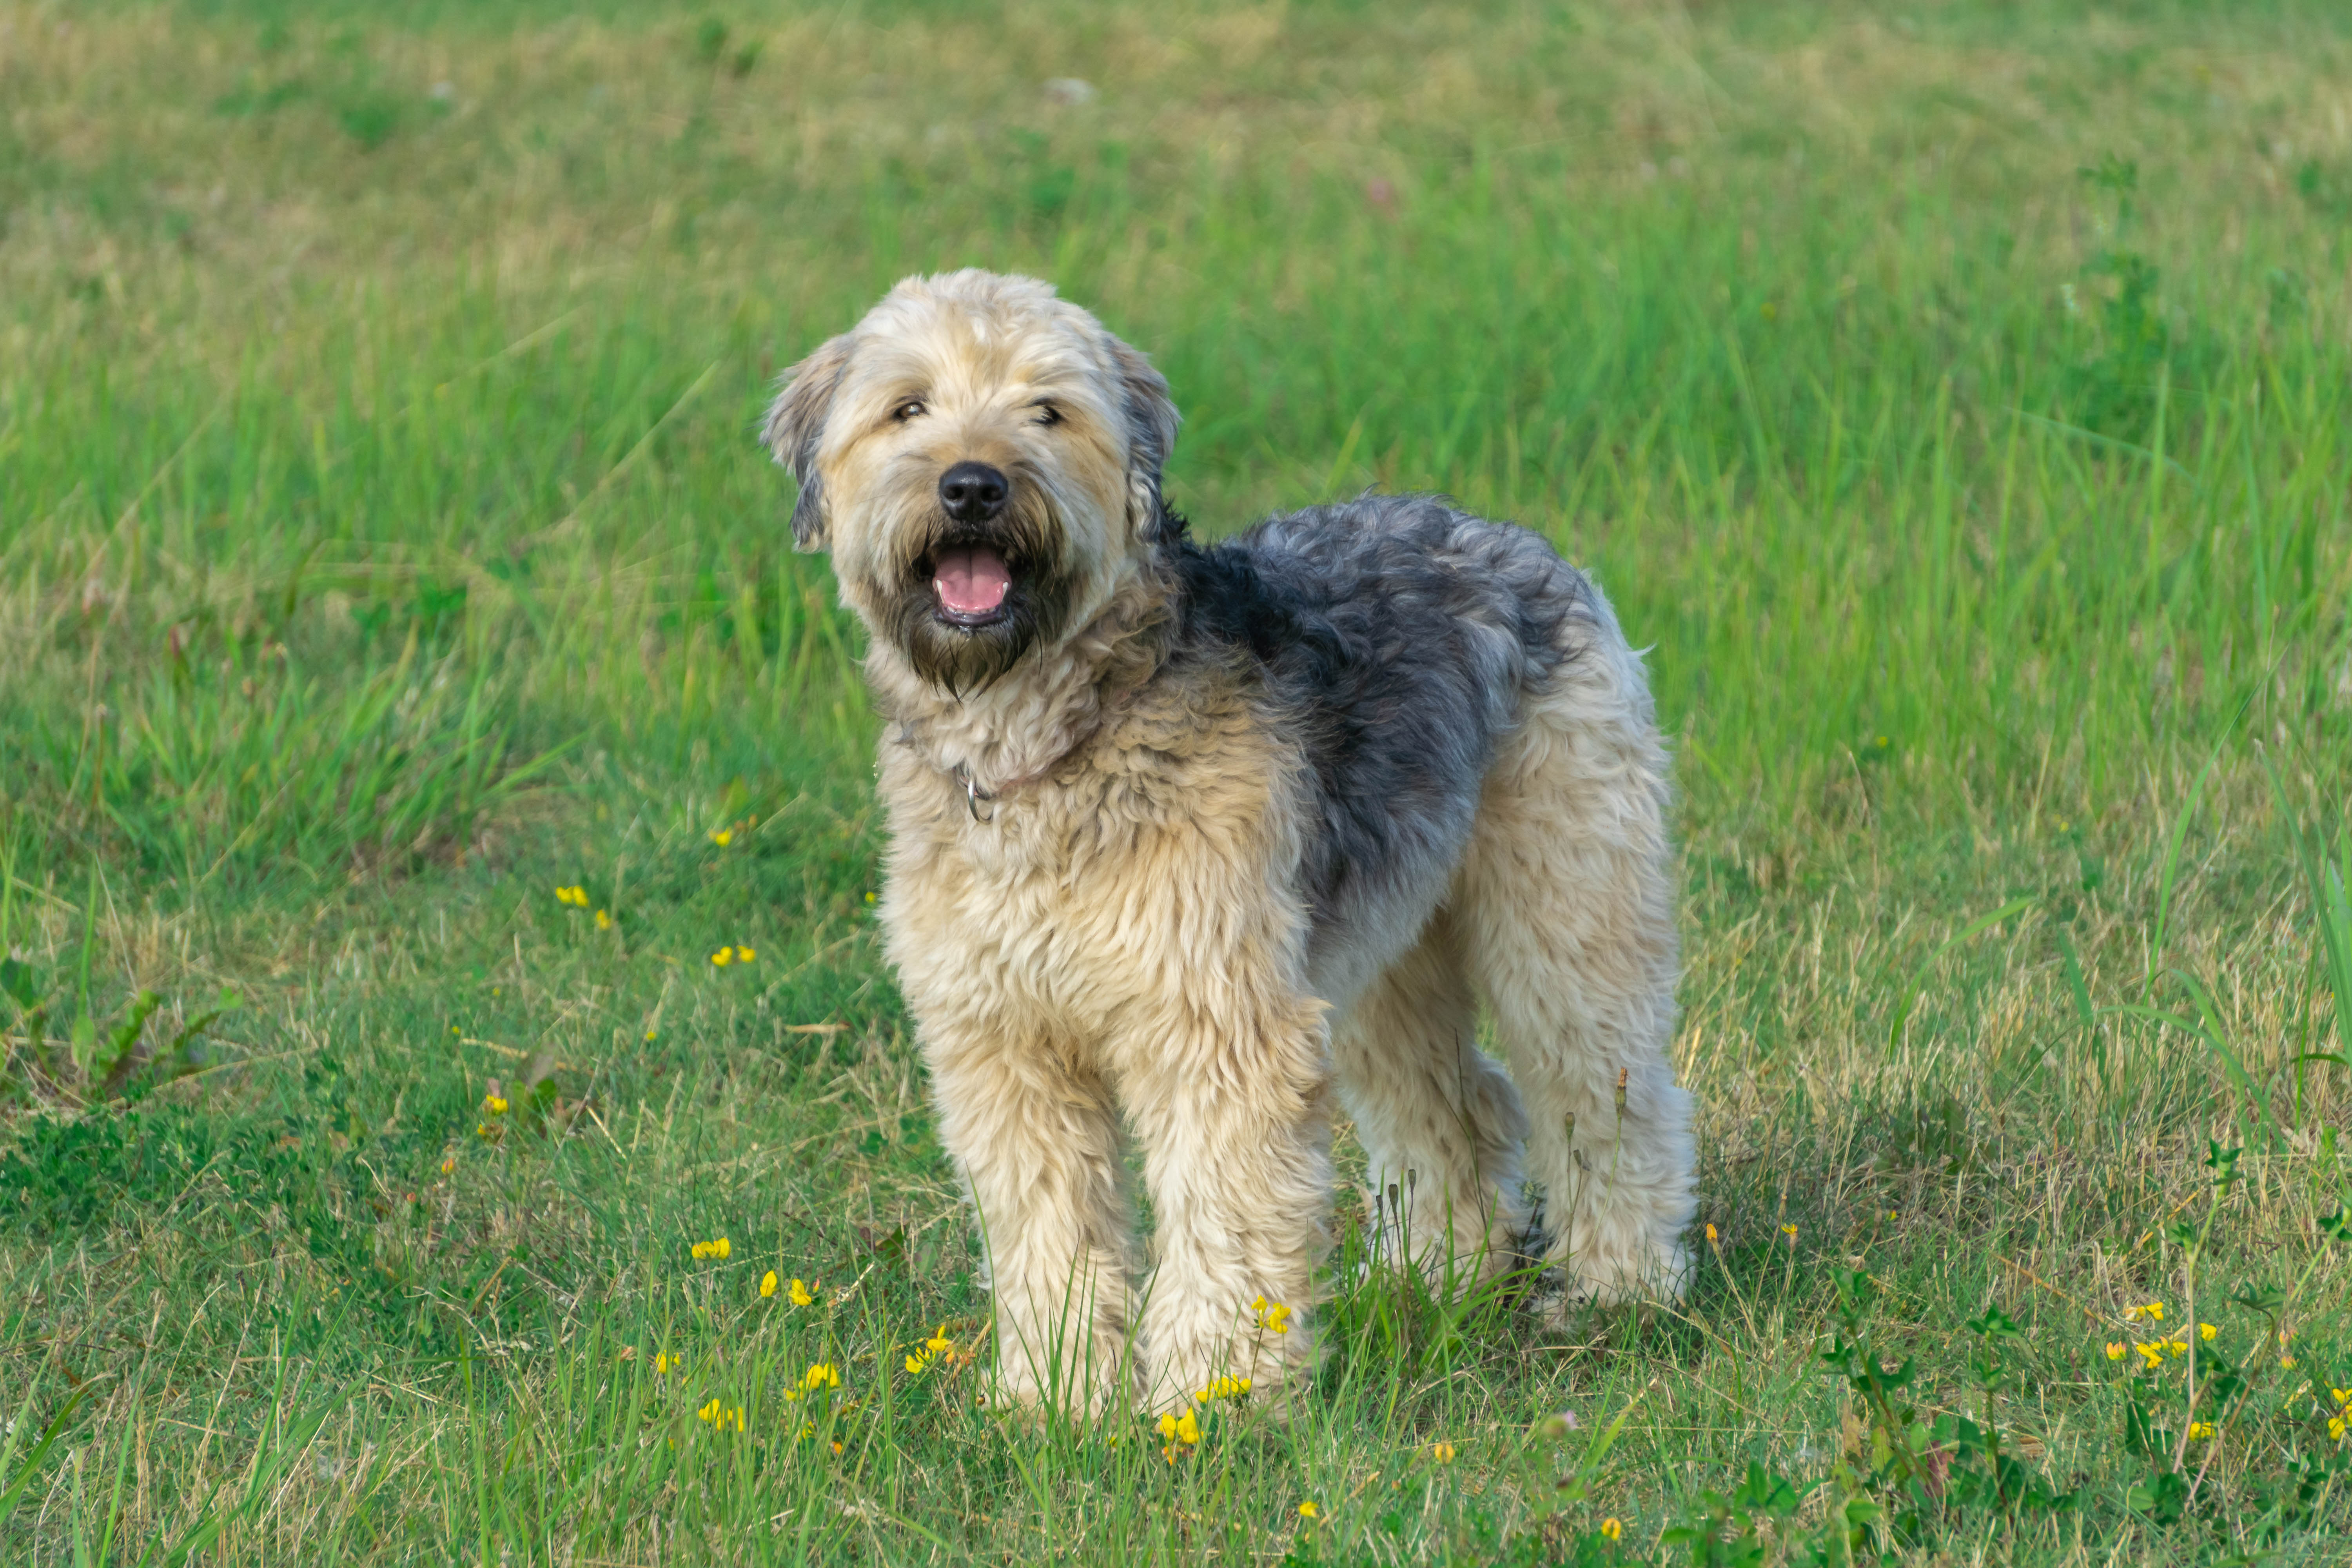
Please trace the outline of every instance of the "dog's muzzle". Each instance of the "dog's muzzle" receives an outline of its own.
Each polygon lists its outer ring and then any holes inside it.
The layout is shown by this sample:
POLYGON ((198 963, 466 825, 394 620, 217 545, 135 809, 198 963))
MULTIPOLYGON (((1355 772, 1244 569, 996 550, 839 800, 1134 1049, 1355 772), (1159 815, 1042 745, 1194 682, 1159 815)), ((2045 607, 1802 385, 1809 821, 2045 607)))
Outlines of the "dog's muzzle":
POLYGON ((1004 509, 1011 489, 1003 472, 987 464, 963 460, 943 472, 938 489, 941 508, 959 537, 944 543, 933 553, 931 584, 937 617, 947 624, 969 630, 993 624, 1009 614, 1007 601, 1013 586, 1012 564, 1003 552, 985 537, 1004 509))

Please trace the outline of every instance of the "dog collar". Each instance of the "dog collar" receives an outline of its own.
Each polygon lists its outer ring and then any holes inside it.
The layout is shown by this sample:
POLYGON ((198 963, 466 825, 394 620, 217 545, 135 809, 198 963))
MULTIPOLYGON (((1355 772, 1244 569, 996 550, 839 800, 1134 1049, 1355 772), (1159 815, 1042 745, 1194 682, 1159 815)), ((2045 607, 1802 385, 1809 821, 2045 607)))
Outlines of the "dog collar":
POLYGON ((972 820, 977 823, 986 823, 993 820, 993 810, 985 817, 979 811, 979 803, 984 800, 993 804, 998 797, 995 793, 981 789, 975 779, 962 763, 959 763, 950 771, 950 776, 962 785, 972 820))

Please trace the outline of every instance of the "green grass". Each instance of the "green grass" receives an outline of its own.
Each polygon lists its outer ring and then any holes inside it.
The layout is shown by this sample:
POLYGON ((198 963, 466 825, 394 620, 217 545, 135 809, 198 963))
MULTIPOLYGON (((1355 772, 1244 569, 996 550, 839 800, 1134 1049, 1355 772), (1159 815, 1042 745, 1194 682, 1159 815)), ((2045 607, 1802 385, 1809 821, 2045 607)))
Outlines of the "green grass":
POLYGON ((2347 518, 2352 29, 2338 7, 1948 5, 1081 6, 1007 7, 0 6, 0 1556, 12 1563, 1340 1562, 2116 1562, 2327 1561, 2352 1514, 2327 1390, 2352 1385, 2337 1131, 2350 1113, 2352 518, 2347 518), (1205 531, 1369 485, 1437 488, 1542 529, 1598 574, 1649 659, 1678 757, 1687 968, 1678 1057, 1703 1103, 1704 1274, 1683 1308, 1598 1317, 1562 1335, 1342 1249, 1328 1286, 1321 1385, 1290 1426, 1228 1404, 1175 1464, 1141 1425, 1039 1428, 975 1405, 976 1368, 903 1363, 937 1330, 971 1350, 988 1311, 903 1015, 866 914, 880 841, 855 627, 785 531, 790 489, 751 439, 772 376, 907 270, 971 263, 1045 274, 1158 358, 1187 414, 1171 491, 1205 531), (2136 1373, 2152 1300, 2196 1349, 2136 1373), (1915 1374, 1888 1394, 1842 1342, 1915 1374))

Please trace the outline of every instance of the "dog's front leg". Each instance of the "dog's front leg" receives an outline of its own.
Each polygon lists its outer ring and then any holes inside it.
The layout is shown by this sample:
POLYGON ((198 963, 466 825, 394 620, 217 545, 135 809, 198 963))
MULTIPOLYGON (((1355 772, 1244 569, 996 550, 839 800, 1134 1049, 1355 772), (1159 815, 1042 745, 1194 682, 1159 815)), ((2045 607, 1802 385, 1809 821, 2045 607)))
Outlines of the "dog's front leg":
POLYGON ((1147 1183, 1155 1215, 1154 1268, 1140 1311, 1149 1407, 1176 1411, 1228 1379, 1249 1378, 1254 1399, 1280 1408, 1289 1384, 1312 1364, 1311 1309, 1314 1268, 1328 1243, 1329 1089, 1328 1048, 1319 1003, 1277 991, 1261 997, 1192 997, 1171 1009, 1148 1037, 1133 1041, 1123 1085, 1145 1156, 1147 1183))
POLYGON ((999 1386, 1013 1401, 1092 1415, 1118 1405, 1129 1384, 1127 1336, 1128 1216, 1121 1194, 1118 1114, 1105 1086, 1040 1040, 925 1019, 925 1043, 938 1099, 941 1141, 955 1159, 977 1211, 992 1297, 999 1386))

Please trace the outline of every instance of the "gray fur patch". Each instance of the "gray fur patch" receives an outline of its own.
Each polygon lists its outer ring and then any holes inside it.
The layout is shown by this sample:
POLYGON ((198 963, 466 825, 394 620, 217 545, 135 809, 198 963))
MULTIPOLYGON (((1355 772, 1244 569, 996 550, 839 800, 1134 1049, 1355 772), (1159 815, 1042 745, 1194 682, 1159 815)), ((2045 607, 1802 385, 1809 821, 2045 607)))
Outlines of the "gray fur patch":
POLYGON ((1179 544, 1180 649, 1247 648, 1264 670, 1265 698, 1279 733, 1295 738, 1312 773, 1314 837, 1299 876, 1315 921, 1308 965, 1440 896, 1468 840, 1485 774, 1501 737, 1516 721, 1522 692, 1568 657, 1564 625, 1591 605, 1591 587, 1541 537, 1521 527, 1477 519, 1430 496, 1369 496, 1271 518, 1213 549, 1179 544))

